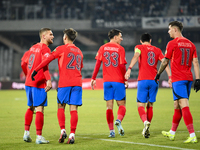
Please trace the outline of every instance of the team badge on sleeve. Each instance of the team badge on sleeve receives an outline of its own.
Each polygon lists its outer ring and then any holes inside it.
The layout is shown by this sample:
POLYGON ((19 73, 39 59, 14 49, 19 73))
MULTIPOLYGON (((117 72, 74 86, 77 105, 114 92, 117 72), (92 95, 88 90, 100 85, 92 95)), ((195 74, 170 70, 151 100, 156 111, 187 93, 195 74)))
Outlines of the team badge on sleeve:
POLYGON ((49 53, 45 53, 44 55, 45 57, 49 57, 50 54, 49 53))

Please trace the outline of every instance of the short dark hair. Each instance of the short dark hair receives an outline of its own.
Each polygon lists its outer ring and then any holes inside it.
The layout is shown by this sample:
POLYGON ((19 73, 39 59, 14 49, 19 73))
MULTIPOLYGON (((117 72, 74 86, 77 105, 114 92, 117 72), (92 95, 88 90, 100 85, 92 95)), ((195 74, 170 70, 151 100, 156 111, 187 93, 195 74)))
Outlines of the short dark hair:
POLYGON ((42 34, 42 33, 48 31, 52 30, 49 28, 41 28, 39 32, 40 39, 42 34))
POLYGON ((109 31, 108 34, 109 39, 111 39, 115 36, 120 34, 118 33, 122 33, 122 31, 118 29, 113 29, 109 31))
POLYGON ((72 28, 68 28, 70 29, 66 29, 62 32, 67 35, 68 39, 71 39, 69 40, 74 41, 76 39, 77 35, 77 31, 72 28))
POLYGON ((177 26, 179 29, 181 33, 183 30, 183 26, 182 22, 177 21, 173 21, 168 24, 172 26, 170 27, 177 26))
POLYGON ((143 42, 150 42, 150 41, 152 38, 150 34, 148 33, 144 33, 143 35, 142 33, 140 40, 143 42))

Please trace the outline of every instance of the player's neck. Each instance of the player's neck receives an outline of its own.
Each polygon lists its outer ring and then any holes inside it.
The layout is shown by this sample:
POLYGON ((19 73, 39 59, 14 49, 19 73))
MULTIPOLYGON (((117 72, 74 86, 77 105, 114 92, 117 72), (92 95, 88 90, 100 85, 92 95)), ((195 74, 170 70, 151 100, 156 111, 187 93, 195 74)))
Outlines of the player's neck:
POLYGON ((73 42, 71 41, 65 40, 67 41, 64 41, 65 46, 67 44, 73 44, 73 42))
POLYGON ((110 40, 110 42, 108 43, 118 44, 115 40, 110 40))
POLYGON ((45 45, 49 46, 49 43, 46 41, 41 40, 40 43, 47 44, 45 45))
POLYGON ((145 45, 143 44, 148 45, 152 45, 148 42, 144 42, 141 44, 145 45))
POLYGON ((183 37, 184 36, 180 33, 177 33, 174 37, 174 39, 179 37, 183 37))

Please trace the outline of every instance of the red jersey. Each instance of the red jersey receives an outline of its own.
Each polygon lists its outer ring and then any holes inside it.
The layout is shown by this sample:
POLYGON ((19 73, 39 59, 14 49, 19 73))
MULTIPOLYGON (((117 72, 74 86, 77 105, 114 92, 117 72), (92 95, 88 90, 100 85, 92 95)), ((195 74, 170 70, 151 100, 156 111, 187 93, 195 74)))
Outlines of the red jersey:
POLYGON ((99 60, 103 62, 103 78, 104 82, 117 82, 124 83, 125 79, 124 77, 125 73, 126 72, 121 70, 123 70, 121 65, 123 65, 127 64, 125 56, 125 52, 124 48, 120 45, 115 43, 111 43, 109 42, 100 47, 96 56, 95 59, 99 60))
POLYGON ((52 53, 52 55, 56 58, 58 58, 59 76, 59 80, 58 87, 78 86, 82 86, 82 79, 81 70, 83 67, 83 55, 81 50, 73 44, 68 44, 57 47, 52 53))
POLYGON ((45 88, 46 86, 46 81, 51 79, 49 71, 47 66, 43 69, 41 70, 37 73, 35 81, 32 81, 31 76, 31 75, 34 70, 42 61, 43 60, 49 56, 51 51, 50 50, 46 44, 42 43, 38 43, 34 45, 23 55, 23 56, 21 60, 21 65, 23 70, 26 75, 26 79, 25 84, 26 86, 30 86, 40 88, 45 88))
POLYGON ((172 78, 172 82, 174 82, 184 80, 193 81, 193 76, 191 70, 192 62, 193 58, 197 58, 197 54, 195 45, 189 40, 187 38, 183 37, 177 37, 168 43, 167 46, 166 50, 165 57, 171 60, 171 66, 172 78))
POLYGON ((157 73, 157 64, 159 59, 161 61, 164 57, 161 50, 158 48, 149 44, 145 44, 141 45, 136 45, 134 52, 140 52, 140 56, 138 61, 139 65, 139 69, 138 80, 154 80, 155 77, 157 73))

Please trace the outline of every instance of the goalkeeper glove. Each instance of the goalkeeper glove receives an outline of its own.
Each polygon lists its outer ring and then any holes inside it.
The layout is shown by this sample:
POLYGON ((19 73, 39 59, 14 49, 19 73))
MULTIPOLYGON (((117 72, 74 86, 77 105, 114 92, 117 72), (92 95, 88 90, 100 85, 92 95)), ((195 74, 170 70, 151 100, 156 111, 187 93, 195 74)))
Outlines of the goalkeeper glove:
POLYGON ((155 81, 158 85, 158 81, 160 77, 160 76, 161 75, 157 74, 154 80, 155 80, 155 81))
POLYGON ((194 85, 194 90, 196 90, 196 92, 200 90, 200 79, 196 79, 194 85))
POLYGON ((34 70, 32 74, 31 73, 31 77, 32 81, 35 81, 34 76, 38 73, 34 70))

